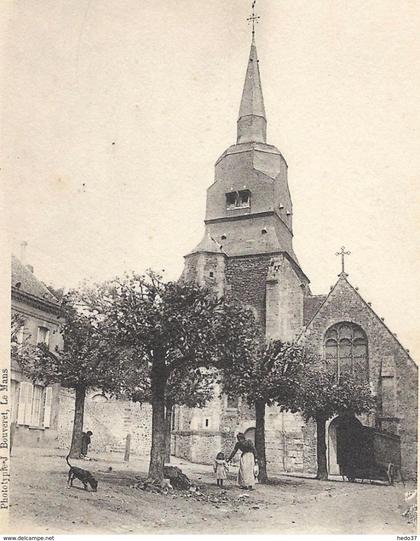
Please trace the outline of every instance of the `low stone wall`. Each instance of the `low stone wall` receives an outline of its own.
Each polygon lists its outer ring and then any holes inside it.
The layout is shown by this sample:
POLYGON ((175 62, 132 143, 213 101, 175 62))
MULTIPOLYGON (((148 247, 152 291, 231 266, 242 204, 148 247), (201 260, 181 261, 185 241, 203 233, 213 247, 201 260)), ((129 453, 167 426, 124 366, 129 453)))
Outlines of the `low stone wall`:
MULTIPOLYGON (((97 402, 88 398, 85 403, 84 430, 91 430, 93 434, 90 450, 94 452, 124 452, 126 436, 131 433, 131 453, 138 455, 148 455, 151 447, 151 408, 149 404, 142 405, 130 402, 111 399, 101 402, 97 402)), ((67 390, 62 390, 60 397, 60 409, 58 425, 57 447, 66 449, 70 448, 74 411, 74 394, 67 390)))

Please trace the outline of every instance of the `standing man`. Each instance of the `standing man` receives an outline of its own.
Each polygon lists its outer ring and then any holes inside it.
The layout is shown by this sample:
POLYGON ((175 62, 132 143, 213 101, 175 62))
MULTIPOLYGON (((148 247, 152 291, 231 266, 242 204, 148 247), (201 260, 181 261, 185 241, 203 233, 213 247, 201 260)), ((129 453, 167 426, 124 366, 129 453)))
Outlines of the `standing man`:
POLYGON ((88 448, 91 442, 91 437, 94 434, 90 431, 85 432, 82 432, 82 442, 81 449, 80 458, 88 460, 90 460, 87 458, 88 448))

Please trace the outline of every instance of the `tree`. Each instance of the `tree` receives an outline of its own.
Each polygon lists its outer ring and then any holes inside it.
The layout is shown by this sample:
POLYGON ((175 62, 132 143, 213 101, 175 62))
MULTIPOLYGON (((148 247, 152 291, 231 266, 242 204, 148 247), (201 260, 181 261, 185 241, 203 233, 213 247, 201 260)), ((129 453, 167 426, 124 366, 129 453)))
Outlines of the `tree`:
POLYGON ((123 364, 123 350, 117 348, 113 335, 109 330, 104 328, 104 323, 95 311, 89 310, 85 300, 93 293, 86 289, 81 291, 71 290, 62 300, 63 323, 60 329, 63 339, 63 347, 51 352, 46 344, 40 344, 28 354, 19 355, 18 361, 24 373, 34 381, 39 381, 47 385, 51 383, 57 383, 66 388, 75 389, 75 407, 70 456, 77 458, 80 454, 86 393, 89 388, 100 389, 111 394, 118 394, 121 388, 121 376, 123 364))
POLYGON ((121 346, 131 349, 135 364, 135 370, 144 382, 144 375, 149 377, 152 411, 152 442, 148 478, 150 482, 160 482, 163 478, 163 469, 166 451, 165 434, 165 402, 169 397, 168 384, 175 375, 220 366, 234 358, 246 355, 248 344, 246 333, 251 321, 249 312, 214 295, 209 291, 193 283, 179 282, 163 282, 161 277, 151 271, 144 275, 132 274, 109 282, 97 299, 108 326, 113 327, 121 346))
MULTIPOLYGON (((174 406, 203 407, 213 396, 213 392, 214 382, 217 375, 215 371, 211 369, 203 369, 197 368, 193 370, 185 369, 178 369, 173 371, 168 378, 165 394, 165 463, 170 462, 171 450, 172 417, 174 406)), ((150 370, 141 363, 139 371, 136 361, 136 354, 132 351, 132 362, 127 365, 127 369, 125 375, 124 396, 132 401, 142 403, 146 402, 151 404, 152 400, 150 381, 150 370)))
POLYGON ((338 378, 335 372, 319 363, 306 372, 300 387, 298 399, 299 407, 305 420, 313 419, 316 423, 317 445, 317 479, 324 480, 328 479, 326 448, 326 424, 327 420, 337 415, 358 415, 371 412, 375 406, 375 399, 371 392, 368 382, 350 374, 345 374, 338 378))
POLYGON ((255 428, 255 444, 259 461, 259 480, 263 483, 268 481, 266 462, 265 427, 265 407, 276 404, 280 405, 282 410, 289 410, 296 411, 296 403, 297 389, 304 370, 308 362, 308 358, 303 348, 295 344, 287 343, 277 340, 267 342, 261 341, 255 343, 253 354, 226 367, 223 373, 223 389, 225 393, 235 396, 243 395, 249 405, 255 408, 256 423, 255 428))

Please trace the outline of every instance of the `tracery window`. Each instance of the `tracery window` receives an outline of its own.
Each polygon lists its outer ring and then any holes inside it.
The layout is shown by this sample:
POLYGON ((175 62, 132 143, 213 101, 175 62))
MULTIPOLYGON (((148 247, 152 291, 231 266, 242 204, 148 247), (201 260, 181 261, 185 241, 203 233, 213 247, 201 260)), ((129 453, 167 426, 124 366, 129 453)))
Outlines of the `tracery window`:
POLYGON ((352 374, 357 375, 367 380, 369 375, 368 368, 368 344, 366 335, 360 326, 349 322, 341 322, 329 328, 325 336, 324 346, 325 350, 325 358, 328 364, 334 366, 338 376, 346 374, 352 374))

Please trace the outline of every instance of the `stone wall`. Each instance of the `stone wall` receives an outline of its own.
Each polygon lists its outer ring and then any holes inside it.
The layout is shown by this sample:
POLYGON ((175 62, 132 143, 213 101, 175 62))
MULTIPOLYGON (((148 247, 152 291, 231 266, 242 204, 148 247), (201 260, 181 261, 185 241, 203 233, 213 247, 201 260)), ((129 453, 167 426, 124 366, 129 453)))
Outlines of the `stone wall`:
POLYGON ((271 256, 267 255, 261 255, 257 256, 252 256, 229 258, 226 263, 226 279, 227 289, 238 301, 255 308, 261 325, 265 326, 265 301, 266 279, 271 256))
POLYGON ((292 341, 302 331, 304 289, 305 285, 294 270, 291 263, 282 253, 273 257, 270 263, 267 279, 266 306, 266 337, 273 339, 280 339, 284 341, 292 341))
POLYGON ((175 456, 194 462, 204 464, 213 464, 217 454, 222 448, 221 439, 221 435, 219 431, 183 431, 172 434, 172 451, 175 456))
MULTIPOLYGON (((111 399, 103 401, 97 401, 89 397, 85 403, 84 430, 91 430, 93 434, 90 450, 94 452, 124 452, 127 433, 131 435, 131 450, 133 454, 145 456, 149 454, 151 445, 151 407, 147 405, 141 405, 136 403, 111 399)), ((74 397, 72 391, 62 390, 60 397, 60 410, 57 443, 57 447, 65 449, 70 448, 74 411, 74 397)))

